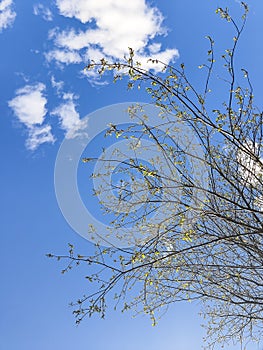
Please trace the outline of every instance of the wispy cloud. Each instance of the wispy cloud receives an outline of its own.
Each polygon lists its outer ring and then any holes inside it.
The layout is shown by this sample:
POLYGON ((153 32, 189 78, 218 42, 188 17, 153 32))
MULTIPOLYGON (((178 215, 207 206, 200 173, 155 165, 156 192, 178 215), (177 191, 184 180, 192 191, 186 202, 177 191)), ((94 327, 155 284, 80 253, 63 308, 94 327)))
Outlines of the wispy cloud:
POLYGON ((54 76, 51 76, 51 84, 54 89, 55 89, 56 93, 56 94, 60 96, 61 94, 62 93, 63 93, 64 82, 62 81, 57 81, 54 76))
POLYGON ((65 49, 67 50, 59 49, 61 50, 55 49, 57 50, 53 50, 45 54, 47 61, 49 61, 49 62, 53 60, 57 61, 58 65, 60 63, 66 64, 66 65, 79 63, 83 61, 79 53, 76 51, 65 49))
POLYGON ((51 11, 48 7, 46 7, 42 4, 35 4, 33 7, 33 11, 34 15, 40 15, 44 20, 48 21, 52 21, 53 19, 53 15, 51 11))
POLYGON ((37 149, 41 144, 46 143, 53 143, 55 142, 55 138, 53 134, 52 135, 51 126, 49 125, 45 125, 40 127, 36 126, 33 126, 29 128, 29 133, 28 138, 26 142, 26 146, 29 150, 33 151, 37 149))
POLYGON ((13 99, 8 102, 9 107, 12 109, 18 120, 28 128, 28 138, 26 142, 26 146, 31 150, 35 150, 40 144, 48 142, 54 143, 55 139, 51 132, 51 127, 48 125, 43 125, 47 111, 46 107, 47 101, 46 97, 44 95, 45 85, 41 83, 38 83, 33 85, 27 85, 20 89, 16 90, 16 95, 13 99))
POLYGON ((1 1, 0 2, 0 32, 4 29, 10 26, 12 26, 16 16, 16 12, 13 9, 13 1, 11 0, 3 0, 1 1))
MULTIPOLYGON (((79 53, 84 61, 101 57, 122 60, 124 56, 128 53, 128 46, 133 48, 139 60, 146 64, 149 58, 161 58, 167 63, 178 57, 178 49, 172 48, 163 50, 161 44, 156 37, 166 35, 167 31, 163 24, 163 17, 160 11, 156 7, 152 7, 143 0, 124 1, 122 0, 102 0, 98 1, 90 0, 57 0, 56 3, 59 10, 60 14, 66 17, 74 18, 87 25, 87 30, 83 31, 77 31, 74 29, 70 29, 63 31, 52 31, 52 37, 56 47, 63 51, 66 50, 71 53, 79 53), (153 43, 153 39, 158 41, 153 43)), ((66 64, 70 63, 69 60, 65 60, 64 56, 52 53, 47 56, 66 64)), ((149 67, 158 71, 161 67, 153 66, 149 67)))
POLYGON ((50 113, 55 116, 59 118, 61 128, 66 131, 66 138, 74 138, 83 135, 83 131, 87 126, 87 120, 81 120, 79 114, 76 109, 76 105, 75 101, 78 97, 71 93, 64 93, 63 96, 64 102, 62 103, 50 113))

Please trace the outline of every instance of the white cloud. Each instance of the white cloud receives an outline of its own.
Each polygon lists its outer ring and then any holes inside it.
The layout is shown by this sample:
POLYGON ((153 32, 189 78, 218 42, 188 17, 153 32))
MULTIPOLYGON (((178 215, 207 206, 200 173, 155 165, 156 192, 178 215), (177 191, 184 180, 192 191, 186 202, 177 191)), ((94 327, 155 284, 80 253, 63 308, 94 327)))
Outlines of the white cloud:
POLYGON ((163 63, 167 64, 168 63, 174 60, 175 57, 178 57, 178 51, 175 49, 166 49, 165 51, 151 52, 150 55, 135 55, 134 59, 136 60, 134 61, 139 61, 144 68, 151 69, 155 71, 156 72, 161 72, 163 69, 163 63), (149 61, 149 59, 158 59, 158 63, 149 61))
POLYGON ((52 87, 56 90, 57 95, 59 95, 60 96, 64 86, 64 82, 62 81, 56 81, 55 77, 53 76, 51 76, 51 83, 52 87))
POLYGON ((76 109, 76 105, 74 101, 78 97, 70 93, 64 93, 63 98, 65 101, 52 111, 51 114, 58 117, 60 121, 60 125, 62 129, 66 131, 66 138, 74 138, 83 135, 84 130, 87 126, 87 120, 81 120, 79 114, 76 109))
MULTIPOLYGON (((78 19, 82 23, 87 24, 87 30, 83 31, 77 31, 73 29, 59 32, 56 28, 51 35, 57 48, 71 52, 79 52, 84 61, 92 59, 96 60, 100 57, 122 60, 124 55, 128 53, 128 47, 132 47, 139 58, 146 62, 153 53, 156 59, 160 57, 167 63, 178 57, 178 51, 175 49, 162 50, 160 43, 151 43, 157 36, 166 35, 166 29, 162 26, 163 16, 157 8, 151 7, 143 0, 124 1, 120 0, 56 0, 57 6, 61 14, 66 17, 78 19), (92 28, 88 25, 92 22, 92 28)), ((53 58, 61 62, 66 63, 63 57, 53 55, 53 58)), ((156 69, 152 65, 151 68, 156 69)))
POLYGON ((28 138, 26 142, 26 147, 31 150, 35 150, 40 144, 49 142, 54 143, 55 139, 51 132, 51 128, 50 125, 43 125, 47 111, 46 106, 47 100, 43 93, 45 89, 45 85, 41 83, 38 83, 34 85, 28 85, 16 91, 16 95, 13 99, 8 102, 9 107, 11 108, 21 123, 25 125, 28 129, 28 138))
MULTIPOLYGON (((33 85, 27 85, 17 90, 14 98, 8 102, 8 104, 20 122, 26 126, 28 131, 28 138, 26 142, 26 147, 30 150, 35 151, 42 143, 55 143, 55 138, 49 124, 45 124, 45 118, 48 112, 46 107, 47 99, 44 94, 46 87, 43 83, 38 83, 33 85)), ((58 107, 53 110, 50 114, 59 118, 59 126, 66 131, 66 137, 71 138, 86 135, 87 120, 81 120, 79 114, 76 109, 76 105, 75 101, 79 97, 71 93, 66 93, 63 91, 64 83, 61 81, 56 81, 53 75, 51 78, 51 86, 55 89, 57 94, 63 101, 58 107)))
POLYGON ((43 19, 47 21, 52 21, 53 19, 53 15, 49 8, 44 6, 43 4, 35 4, 33 8, 33 11, 34 15, 38 15, 42 16, 43 19))
POLYGON ((148 48, 150 52, 150 54, 155 54, 159 52, 160 52, 161 48, 161 43, 154 43, 150 45, 149 44, 148 48))
POLYGON ((82 62, 82 59, 79 53, 75 51, 65 50, 54 50, 47 53, 45 54, 46 58, 49 62, 53 60, 57 61, 59 63, 63 63, 67 65, 72 64, 74 64, 82 62))
POLYGON ((262 178, 262 169, 263 159, 260 159, 260 161, 256 161, 253 157, 254 156, 258 153, 259 146, 257 143, 253 143, 250 141, 246 141, 243 145, 246 150, 247 151, 241 150, 239 150, 237 155, 237 159, 239 166, 239 171, 242 175, 244 182, 244 183, 248 183, 252 185, 253 186, 257 186, 262 178))
MULTIPOLYGON (((250 186, 255 189, 257 189, 262 192, 263 174, 262 169, 263 171, 263 158, 258 158, 259 145, 258 143, 254 143, 248 140, 242 144, 246 150, 239 150, 237 155, 237 159, 239 167, 238 168, 239 172, 242 176, 242 179, 244 186, 250 186)), ((263 196, 259 195, 254 198, 254 203, 259 209, 263 211, 263 196)))
POLYGON ((88 78, 91 85, 94 86, 105 86, 109 84, 110 83, 106 80, 94 70, 86 70, 81 72, 83 76, 88 78))
POLYGON ((11 107, 18 118, 22 123, 29 127, 33 125, 37 124, 41 125, 47 112, 46 107, 47 100, 43 93, 45 89, 45 84, 40 83, 33 85, 28 85, 16 91, 16 96, 12 100, 8 102, 9 107, 11 107))
POLYGON ((13 6, 13 1, 11 0, 2 0, 0 3, 0 32, 4 29, 12 25, 15 19, 16 15, 12 8, 13 6))
POLYGON ((46 143, 53 143, 55 142, 55 138, 51 131, 51 126, 49 125, 43 125, 45 126, 37 127, 39 126, 34 126, 29 128, 29 134, 28 138, 26 142, 26 146, 29 150, 33 151, 37 149, 41 144, 46 143))

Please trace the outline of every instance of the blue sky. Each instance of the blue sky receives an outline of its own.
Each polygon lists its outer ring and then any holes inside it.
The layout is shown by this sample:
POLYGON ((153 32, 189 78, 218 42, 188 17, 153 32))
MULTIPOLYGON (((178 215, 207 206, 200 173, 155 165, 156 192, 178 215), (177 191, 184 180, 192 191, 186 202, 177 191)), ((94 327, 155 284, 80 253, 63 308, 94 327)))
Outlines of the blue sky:
MULTIPOLYGON (((132 318, 132 313, 122 314, 110 311, 106 320, 94 319, 85 320, 79 327, 75 327, 68 303, 75 300, 84 293, 87 287, 81 268, 63 276, 59 272, 65 265, 46 258, 45 254, 51 252, 62 254, 66 252, 68 242, 73 243, 78 251, 89 251, 91 244, 73 231, 61 213, 56 199, 54 187, 54 167, 58 150, 64 138, 73 140, 81 129, 89 130, 86 116, 97 109, 116 103, 131 101, 149 101, 147 94, 142 90, 127 91, 125 81, 112 85, 110 76, 102 79, 95 74, 85 75, 83 69, 89 59, 122 59, 127 52, 129 46, 135 48, 137 57, 146 65, 148 57, 156 57, 175 64, 184 62, 195 82, 199 84, 196 67, 206 59, 207 41, 203 38, 209 34, 215 38, 218 55, 231 43, 232 33, 228 26, 214 14, 217 6, 229 6, 237 17, 240 13, 239 1, 177 0, 157 0, 151 1, 137 0, 126 2, 119 0, 83 0, 23 1, 1 0, 0 5, 1 84, 0 93, 1 129, 1 227, 1 294, 0 348, 4 350, 80 349, 99 350, 146 349, 189 350, 201 348, 203 331, 198 313, 198 305, 186 304, 173 306, 156 327, 151 327, 150 321, 145 317, 132 318)), ((249 70, 255 90, 256 103, 262 108, 263 49, 261 35, 263 31, 263 2, 250 0, 249 4, 251 8, 247 27, 238 51, 241 65, 249 70)), ((232 345, 227 348, 232 350, 240 348, 232 345)), ((248 349, 259 349, 256 345, 248 349)), ((152 67, 158 72, 159 66, 152 67)))

